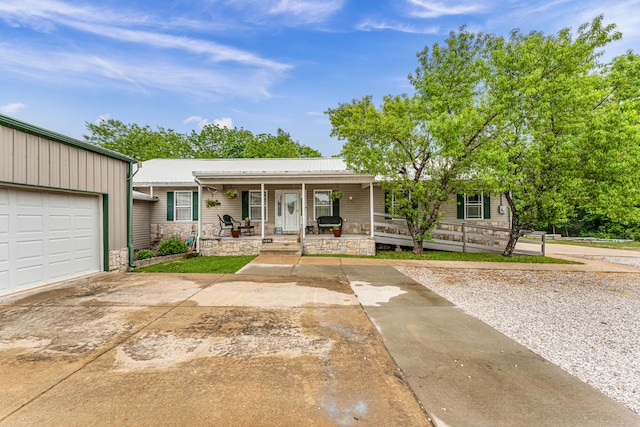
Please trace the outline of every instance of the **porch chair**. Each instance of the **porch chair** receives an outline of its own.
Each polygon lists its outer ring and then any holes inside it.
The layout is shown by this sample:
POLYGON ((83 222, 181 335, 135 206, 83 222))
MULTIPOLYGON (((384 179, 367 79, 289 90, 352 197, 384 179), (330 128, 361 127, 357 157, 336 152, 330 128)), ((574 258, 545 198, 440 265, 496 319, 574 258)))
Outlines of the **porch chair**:
POLYGON ((239 221, 235 221, 230 215, 226 214, 221 217, 218 213, 218 216, 220 224, 220 229, 218 235, 221 236, 222 232, 225 230, 229 230, 229 235, 231 230, 236 226, 238 227, 240 226, 240 222, 239 221))

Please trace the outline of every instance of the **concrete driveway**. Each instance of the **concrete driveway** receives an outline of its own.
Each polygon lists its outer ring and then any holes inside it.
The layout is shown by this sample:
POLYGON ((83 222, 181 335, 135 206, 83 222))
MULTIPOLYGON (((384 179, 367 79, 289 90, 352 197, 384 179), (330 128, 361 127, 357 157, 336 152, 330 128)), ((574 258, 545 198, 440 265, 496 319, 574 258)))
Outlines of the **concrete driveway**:
MULTIPOLYGON (((259 257, 235 275, 102 274, 0 299, 0 369, 3 377, 0 398, 0 425, 399 425, 430 425, 430 420, 422 410, 421 401, 436 425, 516 425, 637 426, 640 418, 628 409, 471 316, 393 268, 397 261, 308 257, 259 257)), ((585 265, 536 265, 536 269, 635 272, 639 268, 590 260, 585 265)), ((406 261, 402 264, 469 269, 470 263, 406 261)), ((531 265, 505 263, 500 269, 533 269, 531 265)), ((497 268, 489 263, 473 264, 473 268, 497 268)))
POLYGON ((428 420, 363 311, 344 276, 292 276, 128 274, 101 274, 34 291, 0 298, 0 370, 3 376, 0 397, 0 425, 247 425, 430 425, 428 420))

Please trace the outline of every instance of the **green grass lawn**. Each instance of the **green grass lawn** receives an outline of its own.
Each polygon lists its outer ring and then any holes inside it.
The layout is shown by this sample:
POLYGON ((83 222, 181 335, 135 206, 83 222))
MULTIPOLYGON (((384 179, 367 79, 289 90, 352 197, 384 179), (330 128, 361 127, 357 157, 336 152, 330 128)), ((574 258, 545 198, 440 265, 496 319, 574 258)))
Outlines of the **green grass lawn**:
POLYGON ((577 264, 574 262, 553 258, 540 256, 526 255, 515 255, 511 257, 506 257, 499 254, 489 253, 469 253, 436 251, 427 251, 426 249, 422 255, 417 255, 410 251, 394 252, 396 251, 380 251, 374 256, 364 257, 340 255, 317 255, 320 256, 328 256, 343 257, 362 258, 385 259, 412 260, 428 260, 451 261, 488 262, 507 262, 530 263, 563 264, 577 264))
MULTIPOLYGON (((530 263, 565 264, 575 264, 574 262, 548 257, 525 255, 515 255, 511 257, 505 257, 499 254, 488 254, 448 252, 440 251, 426 251, 421 255, 417 255, 410 251, 397 252, 391 251, 379 251, 376 256, 319 255, 313 256, 327 256, 336 257, 411 260, 431 260, 477 262, 507 262, 530 263)), ((253 260, 256 256, 230 256, 208 257, 198 256, 159 264, 134 270, 137 272, 195 273, 229 274, 233 274, 253 260)))
POLYGON ((202 273, 225 274, 233 274, 235 273, 255 258, 255 256, 226 256, 210 257, 198 256, 154 265, 147 267, 134 270, 137 272, 155 272, 178 273, 202 273))
POLYGON ((603 248, 628 250, 635 251, 640 251, 640 242, 632 241, 634 242, 592 242, 570 241, 571 240, 563 241, 559 241, 547 240, 547 244, 559 244, 570 245, 583 246, 603 248))

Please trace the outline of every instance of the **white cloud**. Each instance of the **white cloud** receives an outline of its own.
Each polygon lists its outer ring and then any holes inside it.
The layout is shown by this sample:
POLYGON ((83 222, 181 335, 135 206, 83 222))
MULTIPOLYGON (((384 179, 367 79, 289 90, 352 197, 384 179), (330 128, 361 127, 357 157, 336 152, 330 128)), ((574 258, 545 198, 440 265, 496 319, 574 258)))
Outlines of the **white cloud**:
POLYGON ((296 26, 307 24, 320 23, 324 22, 343 8, 346 0, 233 0, 232 3, 235 7, 250 15, 254 21, 262 22, 276 17, 281 25, 296 26))
POLYGON ((96 125, 100 125, 107 122, 111 117, 111 115, 109 114, 103 114, 99 116, 98 117, 94 122, 96 125))
POLYGON ((46 50, 42 51, 25 46, 0 42, 0 70, 6 70, 29 79, 37 79, 43 81, 55 80, 58 84, 93 86, 97 87, 114 86, 127 88, 134 91, 144 93, 151 88, 182 94, 195 94, 199 96, 235 95, 252 99, 271 97, 268 88, 282 75, 274 71, 268 72, 250 67, 218 68, 214 67, 181 65, 181 63, 160 57, 140 55, 136 57, 96 56, 88 56, 80 52, 46 50))
POLYGON ((3 105, 0 106, 0 113, 10 115, 16 114, 18 111, 25 107, 24 103, 17 102, 16 103, 12 103, 3 105))
POLYGON ((209 123, 208 119, 195 115, 197 116, 191 116, 184 120, 183 123, 186 124, 192 123, 196 123, 199 128, 203 128, 205 126, 209 123))
POLYGON ((184 124, 195 123, 201 129, 208 125, 212 124, 221 128, 233 129, 233 122, 232 118, 226 117, 214 119, 212 123, 206 118, 196 115, 188 118, 184 120, 184 124))
POLYGON ((342 8, 344 4, 344 0, 278 0, 271 5, 270 12, 273 14, 284 14, 296 16, 308 22, 321 22, 342 8))
POLYGON ((232 118, 227 117, 223 117, 223 118, 214 119, 213 124, 217 126, 222 128, 223 127, 228 129, 232 129, 233 127, 233 123, 232 118))
POLYGON ((357 29, 362 31, 383 30, 389 30, 407 33, 420 34, 438 34, 440 30, 439 27, 418 27, 406 24, 392 23, 370 20, 366 20, 357 25, 357 29))
POLYGON ((410 13, 411 16, 419 18, 435 18, 443 16, 469 14, 483 11, 488 7, 477 0, 472 2, 468 1, 456 2, 444 2, 424 0, 407 0, 411 8, 410 13))
POLYGON ((165 49, 178 49, 189 53, 205 55, 215 62, 225 61, 240 63, 246 65, 282 71, 290 69, 290 65, 263 58, 249 52, 223 45, 214 42, 151 32, 123 29, 112 27, 103 27, 88 23, 74 23, 69 26, 83 31, 130 43, 137 43, 165 49))
MULTIPOLYGON (((130 27, 163 26, 164 19, 150 16, 134 11, 125 14, 116 12, 103 8, 97 9, 86 7, 78 7, 61 1, 49 0, 9 0, 8 3, 0 3, 0 17, 8 22, 26 25, 38 31, 51 31, 58 26, 63 26, 99 36, 130 43, 135 43, 165 49, 176 49, 193 54, 204 55, 214 62, 224 61, 240 63, 246 65, 276 70, 285 70, 291 68, 290 65, 267 59, 243 50, 206 40, 149 31, 129 29, 130 27)), ((188 28, 197 27, 204 27, 204 23, 189 22, 188 28)), ((178 19, 172 22, 182 22, 178 19)))

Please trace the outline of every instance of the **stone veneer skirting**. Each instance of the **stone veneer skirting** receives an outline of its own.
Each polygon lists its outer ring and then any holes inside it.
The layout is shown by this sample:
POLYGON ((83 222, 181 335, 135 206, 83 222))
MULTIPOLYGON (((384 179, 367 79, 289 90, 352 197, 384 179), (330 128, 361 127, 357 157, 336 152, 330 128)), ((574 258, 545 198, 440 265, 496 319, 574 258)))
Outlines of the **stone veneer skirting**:
POLYGON ((258 255, 262 244, 261 240, 257 239, 228 238, 210 237, 205 237, 200 239, 200 255, 205 256, 231 256, 254 255, 258 255))
POLYGON ((140 260, 135 260, 135 269, 142 268, 161 263, 173 261, 186 258, 187 254, 172 254, 174 255, 158 256, 151 258, 140 260))
POLYGON ((359 236, 351 238, 343 234, 341 238, 313 239, 305 240, 303 248, 303 254, 314 255, 326 254, 341 255, 372 256, 376 254, 374 238, 359 236))
POLYGON ((128 270, 129 266, 128 267, 129 260, 128 253, 129 253, 127 248, 123 248, 121 249, 113 250, 109 251, 109 266, 108 270, 111 272, 115 271, 124 272, 128 270))
MULTIPOLYGON (((328 235, 326 239, 322 238, 314 238, 305 240, 303 246, 303 254, 315 255, 322 254, 371 256, 375 255, 375 240, 370 237, 360 235, 351 237, 343 235, 342 237, 338 238, 328 235)), ((237 238, 239 239, 225 238, 205 237, 200 239, 200 255, 205 256, 225 256, 258 255, 262 246, 262 241, 258 239, 237 238)))

